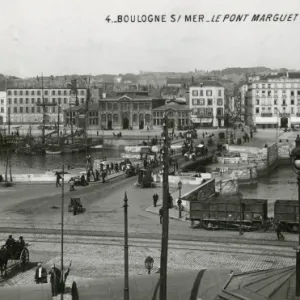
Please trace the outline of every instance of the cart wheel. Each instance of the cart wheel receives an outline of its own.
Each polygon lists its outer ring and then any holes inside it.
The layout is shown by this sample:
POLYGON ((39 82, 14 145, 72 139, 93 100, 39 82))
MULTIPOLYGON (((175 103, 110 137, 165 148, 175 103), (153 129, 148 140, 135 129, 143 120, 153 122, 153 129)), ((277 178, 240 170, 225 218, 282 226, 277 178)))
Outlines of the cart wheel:
POLYGON ((19 262, 19 266, 22 272, 24 272, 26 268, 26 264, 27 266, 29 262, 29 252, 27 248, 24 248, 21 252, 19 262))

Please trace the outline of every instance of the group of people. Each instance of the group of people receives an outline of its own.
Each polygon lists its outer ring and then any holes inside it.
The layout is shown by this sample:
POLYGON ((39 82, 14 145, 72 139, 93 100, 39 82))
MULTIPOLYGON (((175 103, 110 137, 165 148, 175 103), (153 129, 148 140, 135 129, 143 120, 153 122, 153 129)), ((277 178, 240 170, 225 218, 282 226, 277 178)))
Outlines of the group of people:
POLYGON ((8 239, 6 241, 5 246, 8 252, 11 257, 14 256, 16 251, 20 251, 25 246, 25 242, 23 236, 20 236, 17 242, 15 239, 11 236, 13 235, 9 235, 8 239))
POLYGON ((70 271, 70 268, 71 264, 70 264, 64 275, 64 278, 62 278, 61 270, 56 267, 54 263, 48 273, 46 269, 46 268, 42 266, 42 263, 38 263, 37 267, 35 271, 35 275, 34 279, 37 285, 38 284, 48 283, 48 275, 50 276, 50 280, 52 292, 52 296, 54 297, 58 295, 60 293, 64 293, 65 287, 65 283, 70 271))

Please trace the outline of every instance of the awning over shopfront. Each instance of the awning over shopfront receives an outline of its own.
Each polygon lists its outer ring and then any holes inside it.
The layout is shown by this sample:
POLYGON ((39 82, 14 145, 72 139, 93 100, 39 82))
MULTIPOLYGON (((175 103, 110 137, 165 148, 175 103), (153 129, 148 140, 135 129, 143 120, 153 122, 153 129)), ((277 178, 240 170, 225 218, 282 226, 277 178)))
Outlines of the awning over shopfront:
POLYGON ((255 120, 256 124, 277 124, 279 120, 277 117, 256 117, 255 120))
POLYGON ((200 124, 205 123, 211 123, 213 120, 213 118, 191 118, 191 121, 194 123, 202 123, 200 124))
POLYGON ((300 117, 291 117, 291 124, 300 124, 300 117))

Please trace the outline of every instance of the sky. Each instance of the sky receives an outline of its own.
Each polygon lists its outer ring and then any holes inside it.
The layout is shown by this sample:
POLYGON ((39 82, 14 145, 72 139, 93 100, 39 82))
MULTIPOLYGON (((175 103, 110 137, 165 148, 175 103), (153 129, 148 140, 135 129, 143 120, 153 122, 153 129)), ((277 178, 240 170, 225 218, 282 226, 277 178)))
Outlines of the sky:
POLYGON ((104 74, 137 73, 141 71, 172 72, 184 72, 198 70, 211 70, 232 67, 248 67, 263 66, 274 68, 300 69, 300 16, 293 22, 250 22, 253 14, 300 14, 300 0, 253 0, 249 1, 235 0, 65 0, 11 0, 1 3, 0 18, 0 73, 23 77, 31 77, 42 73, 47 76, 52 75, 77 74, 104 74), (115 20, 118 15, 166 14, 167 23, 109 23, 105 20, 109 14, 111 20, 115 20), (246 22, 219 22, 185 23, 184 15, 204 15, 206 20, 211 20, 213 15, 221 15, 220 20, 227 14, 250 14, 246 22), (171 14, 182 17, 178 22, 170 23, 171 14))

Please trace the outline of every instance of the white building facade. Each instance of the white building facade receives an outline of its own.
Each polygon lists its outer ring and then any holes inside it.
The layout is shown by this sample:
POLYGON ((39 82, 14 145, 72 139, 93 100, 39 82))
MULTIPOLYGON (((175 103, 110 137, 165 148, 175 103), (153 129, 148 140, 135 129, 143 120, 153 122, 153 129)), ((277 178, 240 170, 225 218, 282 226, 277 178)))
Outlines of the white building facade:
POLYGON ((3 124, 5 124, 7 119, 7 111, 6 96, 6 92, 4 91, 0 91, 0 125, 3 124))
MULTIPOLYGON (((72 96, 69 88, 57 88, 53 87, 51 88, 44 88, 43 90, 40 88, 11 88, 7 89, 7 102, 6 122, 9 115, 11 124, 23 124, 42 123, 43 119, 43 100, 44 98, 45 110, 45 117, 46 123, 56 124, 59 118, 60 123, 63 123, 63 110, 70 107, 70 102, 73 106, 75 101, 73 94, 72 96)), ((86 89, 77 88, 77 96, 79 104, 85 103, 87 94, 86 89)))
POLYGON ((250 78, 248 85, 248 91, 246 95, 247 123, 249 125, 251 124, 259 128, 276 128, 277 126, 285 128, 294 125, 300 125, 300 73, 288 73, 276 73, 263 77, 250 78))
POLYGON ((189 88, 189 107, 191 110, 191 121, 195 127, 220 127, 224 126, 224 119, 225 97, 225 88, 218 83, 214 81, 204 81, 198 85, 194 85, 189 88))

